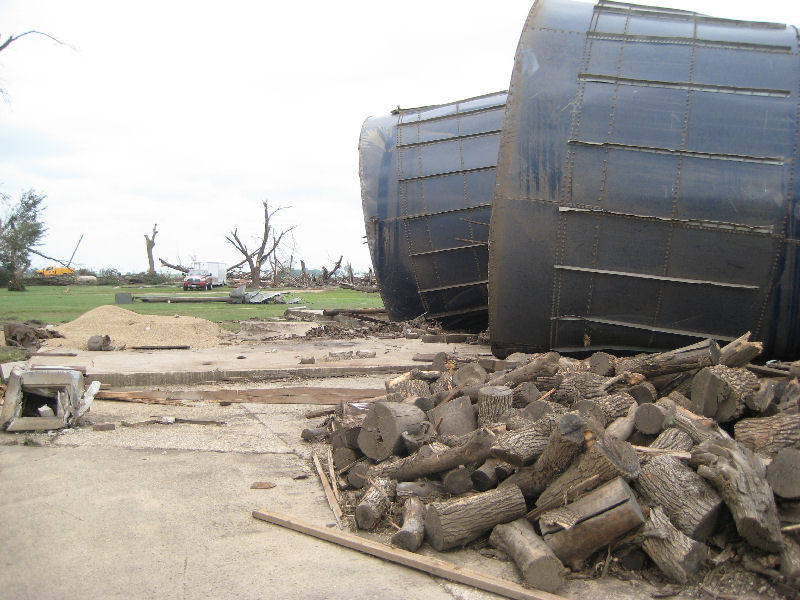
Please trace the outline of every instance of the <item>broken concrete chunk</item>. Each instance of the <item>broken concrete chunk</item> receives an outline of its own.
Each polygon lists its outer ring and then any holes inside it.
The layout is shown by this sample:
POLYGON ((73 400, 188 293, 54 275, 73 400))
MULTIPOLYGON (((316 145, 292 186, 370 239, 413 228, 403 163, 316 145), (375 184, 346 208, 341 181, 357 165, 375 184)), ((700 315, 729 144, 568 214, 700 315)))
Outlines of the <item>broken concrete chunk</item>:
POLYGON ((312 356, 309 356, 305 357, 300 357, 300 364, 315 364, 315 358, 312 356))
POLYGON ((92 384, 89 389, 85 391, 83 375, 79 371, 65 368, 37 369, 28 370, 19 366, 13 369, 9 377, 4 402, 0 416, 0 427, 10 431, 53 430, 73 425, 88 409, 99 387, 99 383, 92 384))

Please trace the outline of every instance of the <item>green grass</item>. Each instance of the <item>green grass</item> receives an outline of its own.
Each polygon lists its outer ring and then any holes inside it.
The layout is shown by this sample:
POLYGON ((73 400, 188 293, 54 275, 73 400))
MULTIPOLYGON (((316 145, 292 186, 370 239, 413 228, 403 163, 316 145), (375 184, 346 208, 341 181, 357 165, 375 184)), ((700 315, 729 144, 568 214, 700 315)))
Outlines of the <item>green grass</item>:
POLYGON ((0 346, 0 363, 19 361, 25 360, 27 354, 25 349, 8 346, 0 346))
MULTIPOLYGON (((104 286, 72 286, 68 287, 52 286, 29 286, 25 292, 10 292, 4 289, 0 290, 0 321, 22 321, 35 320, 55 324, 70 321, 92 308, 114 303, 115 293, 129 292, 135 296, 154 295, 173 295, 212 296, 227 295, 231 288, 225 287, 206 292, 184 292, 180 287, 104 286)), ((217 303, 146 303, 135 301, 122 307, 141 314, 194 316, 220 323, 225 327, 235 329, 234 323, 244 319, 281 317, 286 309, 296 306, 305 306, 310 309, 337 308, 373 308, 382 306, 382 301, 379 294, 369 294, 343 289, 331 289, 320 292, 300 290, 289 290, 288 299, 299 297, 302 301, 296 305, 278 305, 272 304, 256 305, 217 303)))

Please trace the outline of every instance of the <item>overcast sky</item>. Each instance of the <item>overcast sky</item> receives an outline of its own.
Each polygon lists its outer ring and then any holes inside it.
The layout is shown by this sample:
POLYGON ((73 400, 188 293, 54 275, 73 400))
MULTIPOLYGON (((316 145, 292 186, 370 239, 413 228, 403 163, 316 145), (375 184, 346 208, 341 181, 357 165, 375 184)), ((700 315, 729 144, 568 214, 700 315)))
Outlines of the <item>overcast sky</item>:
MULTIPOLYGON (((144 236, 158 222, 155 255, 171 262, 192 260, 238 262, 241 258, 224 238, 236 226, 246 241, 252 241, 261 229, 261 200, 289 208, 275 216, 279 230, 295 224, 295 255, 314 269, 334 262, 341 253, 360 271, 369 267, 361 209, 357 147, 361 124, 366 117, 386 114, 393 108, 435 104, 507 89, 518 38, 532 1, 524 0, 296 1, 228 1, 3 0, 0 4, 0 37, 36 28, 74 46, 72 50, 40 36, 25 36, 0 54, 0 85, 6 96, 0 103, 0 191, 15 199, 28 187, 47 195, 44 218, 50 230, 40 250, 57 258, 68 258, 81 234, 86 234, 74 261, 80 266, 138 271, 147 269, 144 236)), ((784 0, 744 1, 674 0, 650 3, 699 11, 716 16, 800 24, 800 2, 784 0)))

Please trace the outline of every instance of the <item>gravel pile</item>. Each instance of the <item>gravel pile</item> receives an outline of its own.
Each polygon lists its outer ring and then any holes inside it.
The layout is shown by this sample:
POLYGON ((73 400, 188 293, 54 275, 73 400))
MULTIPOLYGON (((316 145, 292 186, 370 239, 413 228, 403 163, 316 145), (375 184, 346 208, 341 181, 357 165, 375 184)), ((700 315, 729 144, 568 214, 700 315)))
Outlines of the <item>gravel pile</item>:
POLYGON ((219 344, 220 329, 218 325, 208 320, 185 316, 169 316, 141 315, 114 305, 106 305, 90 310, 71 322, 60 325, 56 328, 66 338, 49 340, 48 347, 68 347, 86 350, 88 338, 95 335, 109 335, 113 346, 120 350, 123 346, 156 345, 189 345, 192 349, 213 347, 219 344))

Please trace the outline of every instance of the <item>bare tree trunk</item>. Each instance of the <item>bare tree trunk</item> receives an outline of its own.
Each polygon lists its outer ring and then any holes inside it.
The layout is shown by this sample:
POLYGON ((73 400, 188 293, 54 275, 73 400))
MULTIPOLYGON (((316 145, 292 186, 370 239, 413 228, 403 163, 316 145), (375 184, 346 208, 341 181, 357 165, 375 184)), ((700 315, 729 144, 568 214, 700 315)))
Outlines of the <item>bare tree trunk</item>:
POLYGON ((148 237, 146 233, 144 235, 146 242, 146 247, 148 262, 148 273, 152 274, 155 273, 153 254, 153 248, 155 244, 155 238, 157 233, 157 224, 154 224, 151 237, 148 237))

